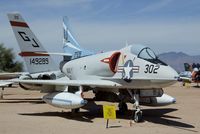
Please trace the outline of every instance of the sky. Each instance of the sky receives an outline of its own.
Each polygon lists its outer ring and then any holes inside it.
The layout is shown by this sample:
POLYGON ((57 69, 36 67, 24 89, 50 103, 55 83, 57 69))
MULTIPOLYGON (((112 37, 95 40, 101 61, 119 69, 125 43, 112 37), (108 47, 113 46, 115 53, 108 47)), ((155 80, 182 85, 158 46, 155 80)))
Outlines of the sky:
POLYGON ((14 52, 19 53, 19 48, 7 18, 6 14, 10 12, 20 12, 29 25, 32 30, 36 35, 47 50, 51 52, 63 52, 62 48, 63 46, 63 38, 62 17, 66 15, 69 19, 70 28, 81 46, 92 51, 97 52, 120 49, 128 44, 143 44, 153 49, 158 54, 171 51, 180 52, 184 52, 191 55, 200 55, 200 0, 33 0, 0 0, 0 43, 4 43, 6 47, 13 48, 14 52))

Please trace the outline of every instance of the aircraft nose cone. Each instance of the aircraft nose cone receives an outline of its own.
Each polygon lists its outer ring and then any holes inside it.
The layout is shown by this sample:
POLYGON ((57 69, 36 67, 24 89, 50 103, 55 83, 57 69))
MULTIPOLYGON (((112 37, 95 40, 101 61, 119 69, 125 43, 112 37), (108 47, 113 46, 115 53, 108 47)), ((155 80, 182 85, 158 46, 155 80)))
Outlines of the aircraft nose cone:
POLYGON ((85 105, 89 102, 86 100, 82 100, 81 103, 81 105, 85 105))
POLYGON ((172 100, 172 103, 176 103, 176 99, 174 97, 172 100))

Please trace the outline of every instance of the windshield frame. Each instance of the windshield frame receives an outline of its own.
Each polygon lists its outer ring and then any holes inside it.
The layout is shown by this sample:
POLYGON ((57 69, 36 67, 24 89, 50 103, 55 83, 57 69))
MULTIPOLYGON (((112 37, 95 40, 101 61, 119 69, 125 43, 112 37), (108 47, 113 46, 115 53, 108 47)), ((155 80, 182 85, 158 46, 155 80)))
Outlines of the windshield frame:
POLYGON ((153 50, 152 50, 148 47, 146 47, 142 49, 141 50, 138 54, 137 57, 150 62, 156 64, 164 65, 165 66, 169 66, 167 64, 160 60, 153 50), (139 55, 143 52, 146 52, 148 56, 149 57, 151 57, 149 59, 147 58, 142 57, 139 55), (153 53, 152 54, 151 54, 150 54, 148 50, 149 50, 153 53), (153 54, 154 54, 154 56, 151 55, 153 54))
POLYGON ((146 48, 141 49, 141 51, 139 52, 137 57, 143 59, 147 60, 158 59, 157 55, 155 54, 153 50, 152 50, 148 47, 144 47, 146 48), (142 52, 147 52, 145 53, 149 56, 147 57, 151 57, 149 59, 145 58, 141 56, 140 56, 142 52), (149 50, 153 53, 155 57, 154 57, 150 54, 148 50, 149 50))

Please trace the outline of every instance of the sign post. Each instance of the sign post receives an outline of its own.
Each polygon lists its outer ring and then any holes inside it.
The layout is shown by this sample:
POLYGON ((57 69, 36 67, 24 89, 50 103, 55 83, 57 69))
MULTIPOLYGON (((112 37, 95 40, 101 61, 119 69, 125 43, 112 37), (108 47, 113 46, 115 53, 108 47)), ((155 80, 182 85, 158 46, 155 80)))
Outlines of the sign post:
POLYGON ((106 128, 108 128, 109 120, 110 119, 116 119, 116 109, 114 105, 103 105, 103 113, 104 119, 108 120, 107 121, 106 124, 106 128))
POLYGON ((0 94, 0 99, 4 99, 3 98, 4 87, 2 87, 1 96, 0 94))

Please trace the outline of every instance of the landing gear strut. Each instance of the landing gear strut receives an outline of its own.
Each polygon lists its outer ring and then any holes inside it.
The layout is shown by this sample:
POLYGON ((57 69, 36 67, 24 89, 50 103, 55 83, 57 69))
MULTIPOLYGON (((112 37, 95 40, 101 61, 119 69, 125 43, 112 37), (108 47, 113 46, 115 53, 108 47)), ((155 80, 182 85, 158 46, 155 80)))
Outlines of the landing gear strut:
POLYGON ((0 94, 0 99, 4 99, 3 98, 4 87, 2 87, 1 96, 0 94))
POLYGON ((119 112, 119 114, 124 115, 126 111, 127 112, 128 111, 128 107, 126 103, 122 101, 118 104, 119 112))
POLYGON ((120 102, 119 102, 118 106, 119 110, 119 114, 121 115, 125 115, 125 114, 128 110, 128 106, 127 106, 125 98, 126 98, 126 94, 125 96, 123 92, 120 92, 119 97, 120 102))
POLYGON ((132 118, 133 118, 134 121, 137 122, 137 123, 142 121, 142 112, 139 106, 139 94, 137 90, 133 92, 135 93, 133 94, 128 88, 128 91, 131 97, 131 99, 133 99, 135 103, 134 102, 135 108, 134 113, 132 118))

